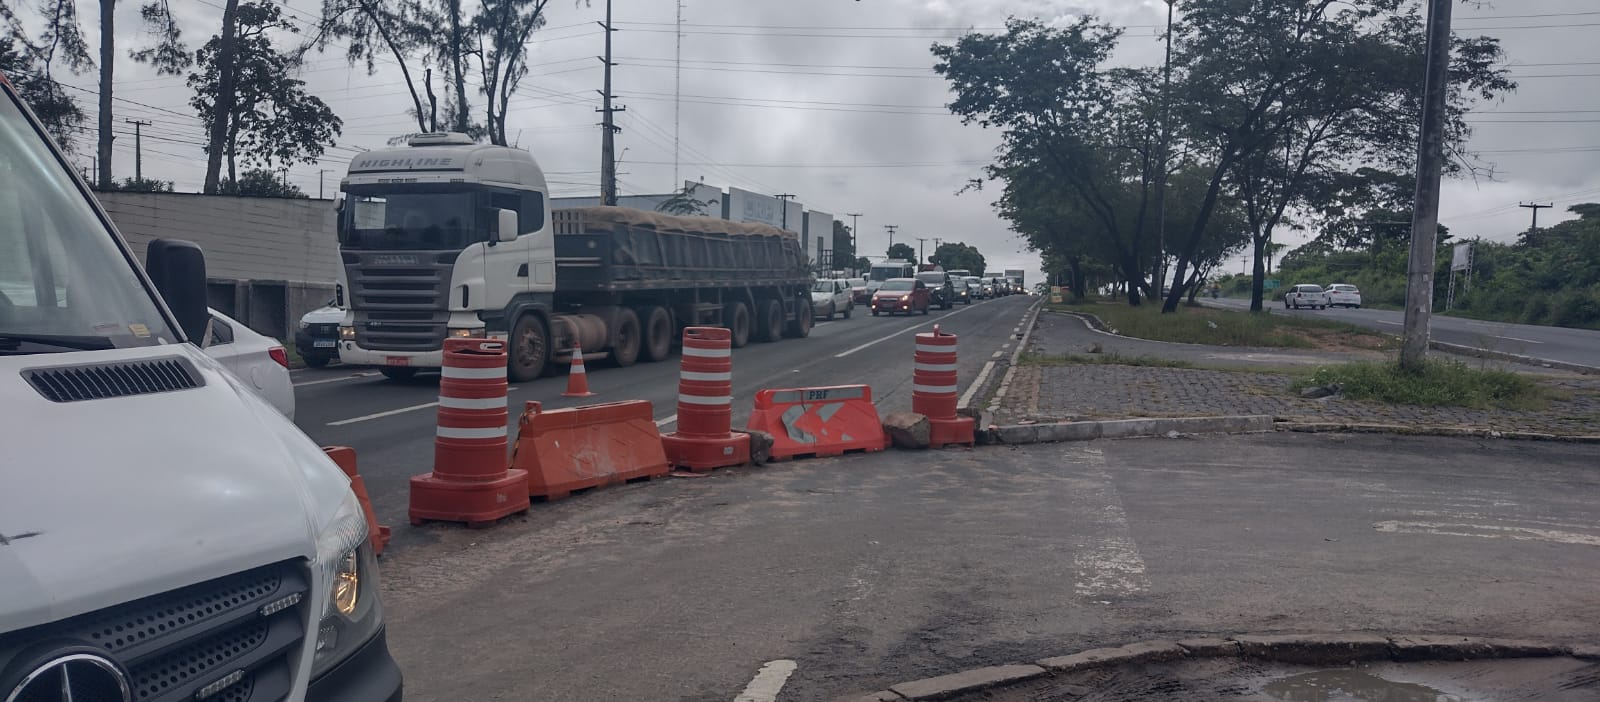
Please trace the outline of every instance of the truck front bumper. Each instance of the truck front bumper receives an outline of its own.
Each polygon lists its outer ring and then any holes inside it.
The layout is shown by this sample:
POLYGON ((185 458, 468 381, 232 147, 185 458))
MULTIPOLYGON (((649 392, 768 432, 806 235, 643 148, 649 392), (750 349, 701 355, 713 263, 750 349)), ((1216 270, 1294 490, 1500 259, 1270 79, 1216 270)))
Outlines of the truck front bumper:
POLYGON ((403 681, 401 673, 387 648, 385 629, 381 629, 364 646, 338 665, 310 683, 305 700, 309 702, 402 702, 403 681))
POLYGON ((442 351, 414 352, 373 351, 361 348, 353 341, 340 341, 338 349, 338 355, 341 363, 348 365, 388 366, 426 368, 439 368, 442 364, 442 351))

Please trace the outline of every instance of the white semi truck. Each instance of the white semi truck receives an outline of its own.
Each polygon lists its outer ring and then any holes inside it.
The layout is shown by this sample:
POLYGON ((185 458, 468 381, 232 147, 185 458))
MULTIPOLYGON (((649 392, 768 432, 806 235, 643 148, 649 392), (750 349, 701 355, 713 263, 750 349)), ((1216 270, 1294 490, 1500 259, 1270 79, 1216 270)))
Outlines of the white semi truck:
POLYGON ((459 133, 414 135, 407 146, 370 151, 355 157, 343 182, 338 231, 342 261, 338 298, 348 311, 340 328, 339 355, 343 363, 377 366, 392 379, 439 367, 446 337, 505 337, 510 344, 509 377, 528 382, 579 345, 585 354, 604 352, 617 366, 667 358, 682 327, 710 325, 730 328, 734 345, 808 335, 812 325, 811 274, 798 238, 778 228, 702 217, 676 217, 616 207, 551 211, 543 172, 527 150, 480 144, 459 133))

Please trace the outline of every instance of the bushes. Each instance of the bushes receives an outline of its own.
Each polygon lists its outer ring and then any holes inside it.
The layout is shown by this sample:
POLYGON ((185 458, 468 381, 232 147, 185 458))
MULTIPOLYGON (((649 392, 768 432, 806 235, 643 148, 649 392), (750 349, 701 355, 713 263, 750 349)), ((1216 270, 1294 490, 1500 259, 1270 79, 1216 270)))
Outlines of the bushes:
POLYGON ((1548 405, 1551 392, 1531 379, 1508 371, 1476 369, 1458 361, 1428 360, 1420 373, 1402 371, 1397 364, 1362 362, 1318 368, 1310 378, 1295 385, 1295 390, 1315 385, 1340 384, 1344 394, 1353 399, 1370 399, 1390 403, 1429 406, 1453 406, 1473 408, 1542 409, 1548 405))

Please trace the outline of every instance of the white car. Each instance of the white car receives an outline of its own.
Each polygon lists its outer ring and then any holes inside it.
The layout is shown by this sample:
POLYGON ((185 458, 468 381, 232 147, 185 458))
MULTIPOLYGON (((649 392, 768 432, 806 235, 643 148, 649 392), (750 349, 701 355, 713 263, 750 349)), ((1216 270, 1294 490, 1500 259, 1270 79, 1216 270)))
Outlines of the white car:
POLYGON ((1360 308, 1362 304, 1361 292, 1354 285, 1335 283, 1325 286, 1329 300, 1328 304, 1332 307, 1343 307, 1360 308))
POLYGON ((811 294, 815 317, 831 320, 837 314, 842 314, 845 319, 849 319, 853 308, 853 298, 852 287, 849 281, 844 279, 825 279, 814 282, 811 294))
POLYGON ((1300 284, 1292 287, 1285 295, 1284 302, 1286 308, 1297 309, 1308 307, 1314 309, 1323 309, 1329 306, 1328 294, 1320 286, 1307 284, 1300 284))
POLYGON ((288 369, 288 358, 285 348, 275 340, 255 332, 236 320, 211 308, 211 319, 208 332, 203 348, 205 353, 218 361, 292 421, 295 413, 295 399, 288 369))

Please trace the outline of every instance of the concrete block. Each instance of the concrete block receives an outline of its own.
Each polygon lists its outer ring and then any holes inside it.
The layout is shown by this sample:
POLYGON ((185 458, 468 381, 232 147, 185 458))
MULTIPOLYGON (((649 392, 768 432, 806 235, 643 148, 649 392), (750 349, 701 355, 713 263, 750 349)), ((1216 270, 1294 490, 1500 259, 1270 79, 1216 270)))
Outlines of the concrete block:
POLYGON ((1102 436, 1101 422, 1068 422, 1037 425, 1040 441, 1050 442, 1081 441, 1097 439, 1102 436))
POLYGON ((969 670, 951 674, 893 685, 890 690, 910 700, 932 700, 943 699, 957 694, 987 689, 999 685, 1020 682, 1044 675, 1045 669, 1036 665, 1000 665, 969 670))
POLYGON ((859 695, 854 695, 838 698, 835 702, 903 702, 906 698, 894 692, 887 690, 859 695))
POLYGON ((1161 426, 1162 420, 1150 419, 1130 419, 1126 420, 1112 420, 1100 422, 1100 433, 1102 438, 1120 438, 1158 436, 1164 433, 1167 429, 1161 426))
POLYGON ((1070 655, 1039 660, 1037 664, 1054 672, 1064 672, 1088 668, 1104 667, 1134 663, 1171 661, 1182 659, 1187 655, 1184 648, 1173 642, 1155 641, 1131 644, 1119 647, 1093 649, 1070 655))
POLYGON ((1265 635, 1232 637, 1240 644, 1242 656, 1282 662, 1315 665, 1340 665, 1355 661, 1390 659, 1391 655, 1389 639, 1381 636, 1361 634, 1333 634, 1329 635, 1265 635))
POLYGON ((909 412, 896 412, 884 417, 883 427, 892 440, 895 447, 906 449, 925 449, 930 446, 931 434, 931 426, 926 416, 909 412))
POLYGON ((1199 638, 1193 639, 1180 640, 1175 643, 1186 651, 1188 656, 1198 658, 1231 657, 1240 656, 1240 645, 1235 641, 1217 638, 1199 638))

